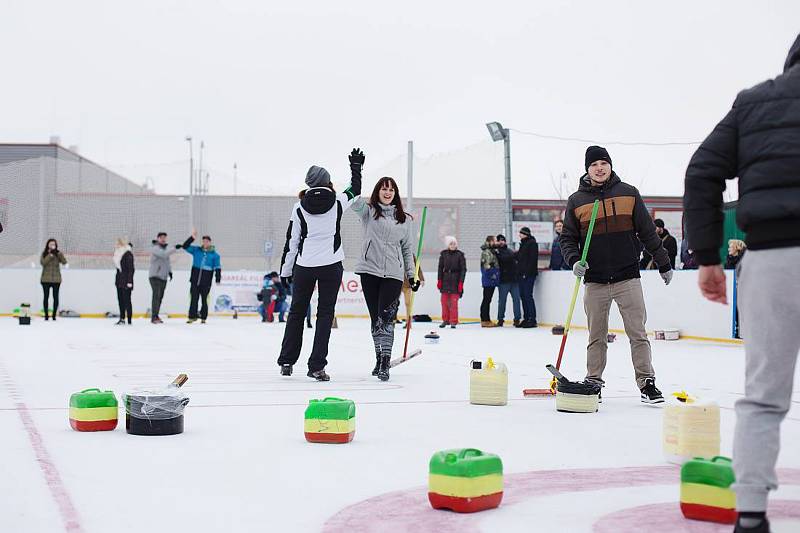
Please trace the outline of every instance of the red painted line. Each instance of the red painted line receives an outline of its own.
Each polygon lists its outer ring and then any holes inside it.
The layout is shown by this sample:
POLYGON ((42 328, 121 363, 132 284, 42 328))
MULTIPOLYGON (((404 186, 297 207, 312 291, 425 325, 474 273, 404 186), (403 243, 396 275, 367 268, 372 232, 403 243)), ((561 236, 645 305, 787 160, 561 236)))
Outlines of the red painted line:
POLYGON ((22 400, 21 395, 7 371, 4 365, 0 360, 0 374, 3 378, 8 394, 15 403, 15 408, 26 432, 37 461, 42 472, 51 495, 58 508, 64 529, 67 533, 80 533, 84 531, 80 523, 80 518, 58 470, 49 453, 26 405, 22 400))
MULTIPOLYGON (((576 493, 606 489, 668 485, 675 485, 675 503, 664 504, 681 522, 671 521, 670 526, 658 532, 672 532, 715 531, 716 524, 688 521, 680 514, 679 497, 680 468, 673 466, 637 467, 536 471, 504 475, 504 495, 502 508, 535 498, 567 493, 576 493), (700 529, 686 529, 685 523, 699 524, 700 529)), ((322 533, 364 533, 375 531, 379 520, 381 533, 407 532, 476 533, 480 531, 481 513, 474 515, 445 512, 432 509, 428 501, 427 487, 417 487, 412 489, 386 493, 349 506, 330 518, 323 526, 322 533)), ((609 517, 615 517, 616 528, 594 529, 595 533, 604 533, 641 530, 643 524, 653 525, 657 520, 636 515, 636 519, 626 519, 630 510, 621 510, 599 520, 600 525, 609 517)), ((800 469, 778 469, 781 484, 800 485, 800 469)), ((800 501, 787 502, 783 511, 800 514, 800 501)), ((770 502, 770 514, 777 503, 770 502)))

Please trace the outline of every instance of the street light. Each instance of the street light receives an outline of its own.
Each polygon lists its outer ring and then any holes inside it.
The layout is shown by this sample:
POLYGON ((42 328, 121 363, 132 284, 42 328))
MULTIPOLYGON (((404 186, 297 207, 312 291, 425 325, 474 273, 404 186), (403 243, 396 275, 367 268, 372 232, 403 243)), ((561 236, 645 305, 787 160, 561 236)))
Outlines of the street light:
POLYGON ((493 141, 496 142, 501 140, 504 141, 505 180, 505 190, 506 196, 505 200, 506 230, 506 235, 510 242, 514 242, 512 215, 511 171, 510 158, 510 131, 506 129, 498 122, 491 122, 486 124, 488 130, 493 141))
POLYGON ((189 219, 190 231, 194 228, 193 215, 193 199, 194 179, 193 156, 193 151, 192 136, 186 136, 185 139, 189 145, 189 153, 190 157, 189 164, 189 175, 190 179, 189 186, 189 219))

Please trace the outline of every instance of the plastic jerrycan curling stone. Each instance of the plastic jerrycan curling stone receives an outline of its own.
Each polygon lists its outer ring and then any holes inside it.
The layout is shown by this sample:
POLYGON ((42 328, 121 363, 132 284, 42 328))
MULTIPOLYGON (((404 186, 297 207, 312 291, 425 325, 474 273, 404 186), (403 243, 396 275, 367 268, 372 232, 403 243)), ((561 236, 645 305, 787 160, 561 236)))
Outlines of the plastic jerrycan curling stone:
POLYGON ((499 456, 472 448, 444 450, 436 452, 429 461, 429 501, 434 509, 447 509, 461 513, 470 513, 498 507, 503 499, 503 465, 499 456))
POLYGON ((506 365, 502 363, 495 363, 493 359, 489 357, 485 365, 480 361, 472 361, 470 373, 470 404, 483 405, 502 406, 508 404, 508 371, 506 365))

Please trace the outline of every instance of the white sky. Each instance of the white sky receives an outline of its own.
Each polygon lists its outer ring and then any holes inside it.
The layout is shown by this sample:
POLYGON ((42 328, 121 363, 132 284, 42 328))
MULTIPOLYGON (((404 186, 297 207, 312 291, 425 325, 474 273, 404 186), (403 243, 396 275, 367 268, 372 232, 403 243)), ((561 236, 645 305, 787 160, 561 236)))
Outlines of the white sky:
MULTIPOLYGON (((341 184, 348 180, 346 154, 355 145, 367 153, 367 182, 387 173, 405 181, 406 140, 414 139, 417 153, 415 191, 416 196, 503 197, 502 143, 490 142, 484 123, 496 120, 513 129, 605 141, 692 141, 702 139, 727 110, 739 90, 780 73, 789 46, 800 30, 799 1, 618 1, 484 2, 270 1, 22 1, 0 0, 0 48, 3 54, 0 88, 0 142, 46 142, 50 134, 60 134, 63 145, 79 145, 81 154, 140 182, 152 176, 158 193, 182 193, 188 190, 188 134, 205 141, 205 166, 211 171, 211 194, 232 193, 232 164, 239 163, 239 193, 295 194, 310 164, 326 165, 341 184)), ((568 194, 583 170, 584 142, 545 141, 512 132, 512 172, 515 198, 555 198, 560 174, 567 173, 562 190, 568 194)), ((683 172, 694 147, 609 147, 618 174, 650 195, 682 194, 683 172)))

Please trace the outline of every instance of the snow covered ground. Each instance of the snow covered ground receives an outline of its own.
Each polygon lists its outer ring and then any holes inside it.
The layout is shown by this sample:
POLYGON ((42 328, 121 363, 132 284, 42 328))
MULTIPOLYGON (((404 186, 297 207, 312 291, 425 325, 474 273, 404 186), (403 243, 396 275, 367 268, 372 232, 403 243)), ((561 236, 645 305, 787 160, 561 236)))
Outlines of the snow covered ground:
MULTIPOLYGON (((250 319, 212 318, 206 326, 171 320, 159 327, 140 319, 131 327, 118 327, 108 320, 68 319, 22 327, 12 319, 0 319, 0 532, 261 532, 472 531, 577 531, 712 532, 733 528, 683 521, 677 508, 678 472, 663 461, 661 449, 662 410, 640 404, 624 335, 610 346, 604 402, 598 414, 583 415, 556 413, 553 400, 522 399, 522 388, 545 386, 549 380, 543 365, 554 360, 559 340, 547 328, 486 330, 471 324, 443 331, 440 345, 422 345, 425 324, 416 324, 411 345, 424 348, 424 355, 392 370, 392 380, 383 384, 369 374, 374 362, 366 320, 339 320, 339 329, 333 330, 328 370, 333 381, 320 384, 305 377, 304 358, 291 378, 280 378, 276 363, 283 327, 250 319), (78 433, 68 427, 69 394, 92 386, 114 390, 118 395, 134 387, 165 385, 182 371, 189 375, 185 434, 168 437, 136 437, 124 432, 124 414, 114 432, 78 433), (499 509, 469 516, 431 510, 425 495, 429 457, 439 449, 471 446, 502 456, 506 477, 505 501, 499 509), (348 445, 317 445, 304 442, 303 413, 309 398, 348 397, 357 403, 356 439, 348 445), (490 356, 509 365, 510 401, 506 407, 473 406, 468 403, 469 360, 490 356)), ((652 342, 658 385, 665 394, 681 389, 719 400, 722 410, 722 454, 730 455, 734 420, 732 405, 742 392, 743 347, 690 341, 652 342)), ((800 388, 782 433, 783 448, 779 464, 785 485, 775 494, 775 532, 800 530, 800 388)), ((585 333, 578 329, 571 334, 562 371, 570 378, 583 378, 585 333)), ((313 331, 307 331, 303 358, 307 357, 313 331)))

